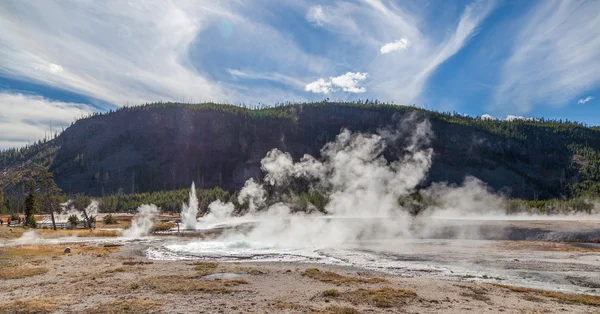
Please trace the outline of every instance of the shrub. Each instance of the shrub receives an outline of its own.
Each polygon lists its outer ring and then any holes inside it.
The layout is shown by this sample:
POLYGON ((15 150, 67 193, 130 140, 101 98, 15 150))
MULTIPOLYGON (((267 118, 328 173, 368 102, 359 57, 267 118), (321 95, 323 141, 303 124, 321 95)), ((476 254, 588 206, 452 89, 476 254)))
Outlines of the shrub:
POLYGON ((104 224, 108 225, 113 224, 118 224, 118 221, 114 218, 112 214, 107 214, 109 215, 104 216, 103 220, 104 224))
POLYGON ((27 217, 27 222, 26 220, 27 226, 29 226, 31 228, 35 228, 37 227, 37 223, 35 218, 32 214, 31 216, 27 217))
POLYGON ((10 217, 12 221, 16 221, 19 220, 20 216, 18 214, 14 213, 10 215, 12 216, 10 217))
POLYGON ((76 227, 79 223, 79 218, 75 215, 73 214, 68 217, 68 221, 71 225, 72 227, 76 227))

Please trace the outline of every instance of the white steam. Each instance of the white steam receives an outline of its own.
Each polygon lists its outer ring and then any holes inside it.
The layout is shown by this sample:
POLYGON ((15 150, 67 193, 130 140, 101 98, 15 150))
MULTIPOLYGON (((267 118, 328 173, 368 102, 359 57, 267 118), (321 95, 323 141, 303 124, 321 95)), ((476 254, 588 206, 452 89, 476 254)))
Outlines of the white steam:
POLYGON ((154 205, 146 205, 144 204, 137 208, 138 213, 134 217, 132 221, 131 226, 123 232, 123 236, 129 238, 136 238, 148 235, 151 231, 153 226, 153 221, 155 217, 159 212, 159 209, 154 205))
MULTIPOLYGON (((364 238, 409 236, 415 232, 411 229, 412 217, 398 200, 415 192, 419 184, 423 182, 432 164, 433 150, 428 146, 433 135, 429 122, 413 117, 399 124, 395 130, 382 130, 375 134, 364 134, 343 130, 333 142, 327 144, 322 148, 320 161, 307 154, 295 163, 290 154, 275 149, 269 152, 261 162, 261 167, 265 174, 263 185, 252 179, 248 180, 239 194, 238 202, 249 207, 243 218, 228 218, 234 211, 234 204, 217 201, 209 206, 210 211, 201 222, 230 221, 255 221, 255 226, 246 235, 230 234, 225 236, 269 243, 274 245, 331 246, 364 238), (310 191, 324 196, 327 202, 323 209, 325 213, 309 214, 296 211, 298 195, 285 195, 288 187, 299 180, 303 180, 310 191), (384 158, 383 153, 390 146, 402 148, 399 160, 389 162, 384 158)), ((434 185, 426 192, 443 200, 436 210, 459 208, 478 208, 479 202, 494 206, 485 200, 500 198, 490 193, 475 180, 467 180, 464 185, 455 189, 446 185, 434 185), (461 190, 468 190, 458 202, 455 196, 461 190), (447 208, 446 201, 452 206, 447 208)), ((308 204, 306 212, 315 208, 314 204, 308 204)))
POLYGON ((197 222, 197 216, 199 204, 197 196, 194 181, 192 183, 189 195, 189 199, 188 204, 182 203, 182 210, 181 214, 183 225, 185 229, 195 229, 197 222))

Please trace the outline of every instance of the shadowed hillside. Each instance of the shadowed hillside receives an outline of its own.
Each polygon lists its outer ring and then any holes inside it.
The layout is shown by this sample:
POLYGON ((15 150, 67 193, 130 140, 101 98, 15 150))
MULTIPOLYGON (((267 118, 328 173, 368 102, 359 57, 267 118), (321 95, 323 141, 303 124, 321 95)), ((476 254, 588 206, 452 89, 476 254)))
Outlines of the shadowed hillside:
MULTIPOLYGON (((195 181, 198 188, 222 187, 227 190, 239 189, 248 178, 261 176, 260 161, 270 149, 276 148, 289 153, 296 159, 307 153, 317 157, 323 145, 335 138, 342 128, 360 132, 373 132, 387 128, 396 128, 399 122, 416 113, 417 119, 429 119, 435 135, 432 145, 435 153, 434 161, 426 183, 440 180, 459 184, 467 174, 479 178, 492 188, 513 197, 529 199, 541 199, 597 193, 600 186, 600 130, 567 121, 494 121, 433 112, 411 107, 370 103, 321 103, 290 105, 267 109, 251 110, 231 105, 201 104, 196 105, 159 103, 126 108, 77 121, 57 138, 18 150, 8 150, 0 153, 1 184, 7 194, 21 194, 26 177, 34 176, 39 167, 49 167, 58 186, 69 194, 83 192, 92 195, 114 194, 121 188, 126 193, 181 189, 195 181)), ((389 146, 384 155, 389 161, 403 155, 403 146, 389 146)), ((403 130, 407 136, 411 130, 403 130)))

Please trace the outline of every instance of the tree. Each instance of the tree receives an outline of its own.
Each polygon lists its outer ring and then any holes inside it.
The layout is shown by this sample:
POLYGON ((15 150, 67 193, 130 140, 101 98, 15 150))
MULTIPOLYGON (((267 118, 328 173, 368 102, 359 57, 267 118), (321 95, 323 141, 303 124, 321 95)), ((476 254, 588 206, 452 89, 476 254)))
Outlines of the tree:
POLYGON ((73 205, 75 209, 81 213, 84 219, 84 224, 85 222, 87 228, 91 230, 96 220, 97 208, 96 202, 91 200, 89 197, 83 194, 76 194, 73 201, 73 205))
POLYGON ((0 213, 4 213, 5 212, 4 195, 3 189, 0 186, 0 213))
POLYGON ((42 169, 40 176, 41 183, 42 201, 42 207, 44 211, 50 213, 54 230, 56 230, 55 213, 60 207, 60 204, 62 200, 61 191, 56 185, 53 179, 53 174, 46 169, 42 169))
POLYGON ((34 189, 32 184, 30 184, 30 187, 28 195, 25 200, 25 206, 26 224, 31 227, 34 228, 37 226, 34 215, 37 210, 37 202, 34 189))
POLYGON ((73 214, 68 217, 68 221, 71 225, 71 228, 75 228, 79 223, 79 218, 75 215, 73 214))

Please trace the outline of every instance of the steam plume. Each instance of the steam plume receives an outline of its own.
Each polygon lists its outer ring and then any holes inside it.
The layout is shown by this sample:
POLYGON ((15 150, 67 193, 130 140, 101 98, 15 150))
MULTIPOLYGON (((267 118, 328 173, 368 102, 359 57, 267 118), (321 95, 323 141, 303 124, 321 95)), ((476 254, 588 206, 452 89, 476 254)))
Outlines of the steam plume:
POLYGON ((188 204, 182 203, 182 210, 181 215, 183 224, 185 229, 195 229, 197 222, 197 217, 199 202, 196 193, 195 184, 193 181, 192 183, 189 195, 189 199, 188 204))
POLYGON ((138 213, 134 217, 131 225, 128 229, 123 232, 123 236, 130 238, 135 238, 148 235, 152 231, 153 221, 154 217, 159 213, 159 209, 154 205, 146 205, 144 204, 137 208, 138 213))

